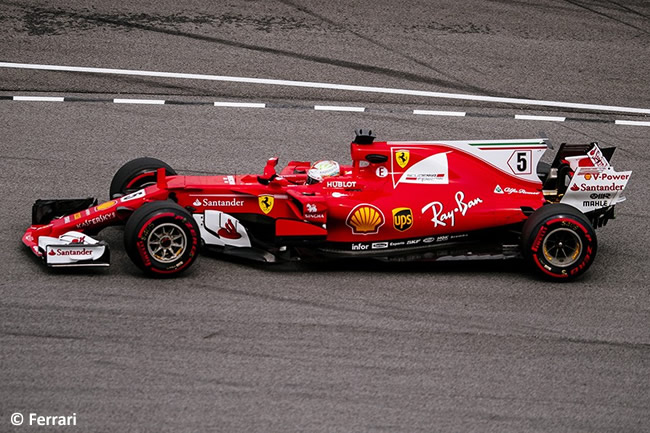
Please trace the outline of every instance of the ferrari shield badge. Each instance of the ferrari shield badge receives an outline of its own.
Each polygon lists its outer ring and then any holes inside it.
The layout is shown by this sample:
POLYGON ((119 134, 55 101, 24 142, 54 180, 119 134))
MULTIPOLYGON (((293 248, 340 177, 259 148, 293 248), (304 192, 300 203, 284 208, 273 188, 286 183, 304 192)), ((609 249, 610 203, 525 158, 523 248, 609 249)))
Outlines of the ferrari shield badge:
POLYGON ((274 204, 274 197, 271 195, 262 195, 258 197, 258 201, 260 209, 266 214, 270 213, 273 208, 274 204))
POLYGON ((410 158, 410 154, 409 150, 398 150, 395 154, 395 158, 397 163, 401 168, 405 168, 408 164, 410 158))

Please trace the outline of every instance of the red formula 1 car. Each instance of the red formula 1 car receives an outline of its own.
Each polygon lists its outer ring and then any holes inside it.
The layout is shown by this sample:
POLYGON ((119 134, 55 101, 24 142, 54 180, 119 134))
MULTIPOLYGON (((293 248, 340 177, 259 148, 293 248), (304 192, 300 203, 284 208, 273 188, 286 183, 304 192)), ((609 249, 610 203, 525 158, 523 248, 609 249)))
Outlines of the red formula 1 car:
POLYGON ((92 237, 106 226, 125 224, 124 237, 126 251, 135 264, 150 275, 177 275, 190 267, 203 248, 212 248, 226 254, 269 262, 307 258, 374 258, 394 261, 475 258, 523 258, 541 274, 555 280, 570 280, 588 270, 598 250, 595 229, 614 217, 614 206, 625 199, 622 194, 632 172, 616 172, 609 163, 615 148, 600 149, 596 143, 561 146, 552 164, 539 163, 548 146, 544 139, 516 140, 405 142, 375 142, 371 131, 358 130, 351 147, 352 165, 340 165, 327 161, 313 166, 311 162, 293 161, 276 173, 277 158, 269 159, 261 175, 182 176, 158 159, 140 158, 127 163, 117 171, 110 185, 110 200, 100 204, 93 198, 73 200, 38 200, 33 207, 33 221, 22 241, 49 266, 108 266, 109 245, 92 237))

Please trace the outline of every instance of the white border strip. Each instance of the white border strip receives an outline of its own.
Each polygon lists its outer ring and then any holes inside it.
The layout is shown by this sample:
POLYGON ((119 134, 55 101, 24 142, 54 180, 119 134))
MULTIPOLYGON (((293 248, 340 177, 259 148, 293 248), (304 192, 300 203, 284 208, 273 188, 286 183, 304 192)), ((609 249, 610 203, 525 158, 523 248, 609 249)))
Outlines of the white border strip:
POLYGON ((650 114, 650 109, 644 108, 613 106, 540 100, 498 97, 477 95, 461 94, 379 87, 337 84, 313 82, 226 76, 135 70, 69 66, 0 62, 0 68, 6 68, 77 72, 104 74, 174 78, 258 84, 312 88, 342 90, 372 93, 393 94, 475 101, 540 106, 568 108, 586 110, 650 114))
POLYGON ((159 100, 137 99, 119 99, 115 98, 117 99, 113 99, 113 102, 119 104, 136 104, 157 105, 163 105, 165 104, 165 100, 159 100))
POLYGON ((226 102, 214 102, 214 106, 217 107, 223 107, 246 108, 266 108, 266 104, 264 103, 248 103, 226 102))
POLYGON ((413 110, 413 114, 420 115, 443 116, 447 116, 462 117, 466 116, 466 112, 443 111, 427 110, 421 110, 415 109, 417 110, 413 110))
POLYGON ((313 110, 326 111, 333 111, 356 112, 365 112, 366 108, 364 107, 339 106, 321 105, 315 105, 313 110))
POLYGON ((566 117, 543 116, 529 115, 515 115, 514 118, 518 120, 532 120, 547 121, 564 122, 566 119, 566 117))
POLYGON ((615 120, 614 124, 620 125, 639 126, 650 126, 650 122, 640 121, 619 120, 615 120))
POLYGON ((49 102, 64 102, 64 97, 56 97, 36 96, 13 96, 13 100, 16 101, 28 101, 49 102))

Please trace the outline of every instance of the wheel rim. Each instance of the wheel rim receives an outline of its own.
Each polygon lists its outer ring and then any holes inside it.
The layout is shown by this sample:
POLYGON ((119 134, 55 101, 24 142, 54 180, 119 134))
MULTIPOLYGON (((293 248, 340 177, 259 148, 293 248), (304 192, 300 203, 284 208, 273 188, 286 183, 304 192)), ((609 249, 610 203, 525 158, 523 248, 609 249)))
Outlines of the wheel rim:
POLYGON ((551 231, 545 238, 543 244, 543 253, 545 258, 551 265, 559 267, 565 267, 570 266, 576 262, 579 258, 583 248, 582 241, 576 232, 568 228, 561 227, 551 231))
POLYGON ((147 239, 147 248, 150 256, 159 262, 164 263, 168 263, 176 261, 182 256, 186 249, 187 245, 187 237, 184 231, 178 225, 170 223, 166 223, 158 226, 150 233, 147 239))

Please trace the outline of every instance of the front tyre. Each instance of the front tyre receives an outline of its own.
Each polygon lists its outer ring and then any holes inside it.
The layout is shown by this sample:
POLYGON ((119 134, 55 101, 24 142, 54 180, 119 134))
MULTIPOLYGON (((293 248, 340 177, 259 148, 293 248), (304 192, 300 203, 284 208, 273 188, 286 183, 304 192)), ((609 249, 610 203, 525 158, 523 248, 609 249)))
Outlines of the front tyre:
POLYGON ((524 224, 521 238, 524 257, 535 271, 548 279, 558 281, 566 281, 574 279, 584 273, 591 265, 596 255, 597 249, 597 239, 595 231, 586 217, 578 210, 571 206, 563 204, 550 204, 543 207, 534 212, 524 224))
POLYGON ((132 261, 149 275, 163 277, 177 275, 186 270, 192 265, 198 256, 200 239, 199 230, 197 223, 189 212, 175 203, 170 201, 146 203, 132 214, 126 224, 124 232, 125 249, 132 261))
POLYGON ((176 175, 176 172, 169 165, 162 161, 154 158, 144 157, 132 160, 123 165, 116 173, 112 180, 109 191, 109 197, 112 199, 119 198, 156 183, 158 168, 164 168, 166 176, 176 175))

